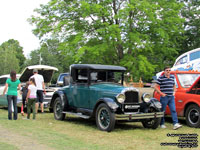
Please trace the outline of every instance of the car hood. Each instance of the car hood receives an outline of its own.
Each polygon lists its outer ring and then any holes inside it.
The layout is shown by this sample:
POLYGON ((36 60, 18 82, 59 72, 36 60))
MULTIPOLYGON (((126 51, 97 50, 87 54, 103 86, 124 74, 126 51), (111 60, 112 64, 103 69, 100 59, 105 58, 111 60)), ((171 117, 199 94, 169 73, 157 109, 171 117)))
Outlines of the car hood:
POLYGON ((45 65, 32 65, 34 66, 29 66, 27 67, 23 70, 19 79, 21 82, 25 82, 29 80, 29 79, 33 74, 33 70, 36 69, 38 70, 38 74, 39 74, 43 75, 44 79, 45 84, 46 83, 49 83, 51 81, 54 71, 58 71, 58 69, 54 67, 45 65))
MULTIPOLYGON (((196 84, 200 84, 200 75, 196 80, 191 86, 188 90, 189 91, 190 91, 196 86, 198 85, 196 84)), ((199 86, 200 88, 200 85, 199 86)))
POLYGON ((92 87, 98 89, 100 91, 105 92, 109 92, 118 94, 124 91, 125 90, 131 90, 138 91, 136 88, 132 87, 125 87, 121 85, 117 84, 110 84, 104 83, 106 84, 95 84, 90 87, 92 87))

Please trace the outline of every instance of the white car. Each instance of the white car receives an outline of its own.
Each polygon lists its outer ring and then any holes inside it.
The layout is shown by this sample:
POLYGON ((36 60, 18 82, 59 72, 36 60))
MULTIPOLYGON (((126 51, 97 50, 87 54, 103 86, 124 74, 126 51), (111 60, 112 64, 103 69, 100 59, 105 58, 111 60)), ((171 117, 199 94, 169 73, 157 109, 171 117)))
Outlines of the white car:
MULTIPOLYGON (((49 82, 51 81, 54 71, 58 71, 58 69, 54 67, 45 65, 32 65, 34 66, 29 66, 24 69, 21 74, 17 74, 17 78, 21 81, 23 87, 25 84, 33 74, 33 70, 36 69, 37 69, 39 74, 43 75, 45 84, 51 83, 49 82)), ((2 96, 6 81, 10 76, 9 74, 5 75, 0 76, 0 106, 7 106, 7 100, 6 96, 2 96)), ((51 89, 47 87, 46 91, 46 95, 44 95, 44 107, 47 107, 53 93, 52 89, 51 89)), ((21 107, 22 99, 22 97, 19 90, 18 93, 18 101, 17 103, 18 107, 21 107)))
MULTIPOLYGON (((10 78, 10 74, 5 74, 7 75, 1 75, 0 78, 0 106, 7 106, 8 105, 6 95, 4 96, 2 95, 5 87, 6 80, 9 78, 10 78)), ((20 106, 21 103, 21 99, 22 99, 20 92, 21 91, 18 91, 18 95, 17 102, 20 106)), ((21 74, 17 74, 17 78, 19 79, 20 75, 21 74)))

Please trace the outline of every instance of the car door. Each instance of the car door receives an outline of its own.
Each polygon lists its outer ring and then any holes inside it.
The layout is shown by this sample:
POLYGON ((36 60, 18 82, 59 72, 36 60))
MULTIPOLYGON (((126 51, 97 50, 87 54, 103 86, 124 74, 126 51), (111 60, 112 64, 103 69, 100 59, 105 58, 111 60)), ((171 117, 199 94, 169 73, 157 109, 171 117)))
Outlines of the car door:
POLYGON ((90 103, 90 95, 88 81, 88 70, 86 69, 80 69, 76 71, 76 78, 74 82, 74 84, 72 84, 70 88, 72 93, 71 98, 72 96, 73 102, 73 106, 77 108, 82 108, 89 109, 90 103))
POLYGON ((7 77, 4 77, 0 78, 0 105, 7 106, 7 101, 6 96, 2 96, 4 88, 5 88, 5 84, 7 79, 7 77))

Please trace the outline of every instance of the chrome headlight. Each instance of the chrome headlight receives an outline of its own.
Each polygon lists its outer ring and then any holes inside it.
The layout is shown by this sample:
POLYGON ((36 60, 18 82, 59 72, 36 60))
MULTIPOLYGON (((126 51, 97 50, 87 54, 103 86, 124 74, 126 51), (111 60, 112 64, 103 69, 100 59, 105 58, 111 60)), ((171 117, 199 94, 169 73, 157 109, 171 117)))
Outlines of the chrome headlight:
POLYGON ((155 104, 155 107, 159 108, 160 110, 162 106, 160 102, 157 102, 153 104, 155 104))
POLYGON ((116 98, 119 103, 123 103, 125 100, 125 95, 120 93, 120 94, 117 95, 116 98))
POLYGON ((143 102, 149 103, 148 102, 150 101, 151 97, 149 93, 144 93, 141 98, 143 102))

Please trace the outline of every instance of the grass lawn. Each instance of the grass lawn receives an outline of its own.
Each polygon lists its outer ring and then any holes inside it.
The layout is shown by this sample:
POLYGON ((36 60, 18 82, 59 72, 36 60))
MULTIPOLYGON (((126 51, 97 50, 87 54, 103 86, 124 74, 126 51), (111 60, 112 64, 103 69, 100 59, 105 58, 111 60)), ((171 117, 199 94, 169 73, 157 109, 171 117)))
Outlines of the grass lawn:
MULTIPOLYGON (((26 120, 18 113, 18 120, 14 121, 14 120, 11 121, 7 119, 7 109, 0 109, 0 150, 17 150, 26 149, 30 150, 34 149, 49 150, 155 150, 178 149, 182 149, 175 146, 161 146, 160 144, 165 142, 170 143, 178 143, 179 137, 166 136, 169 134, 192 134, 194 133, 200 135, 200 129, 186 127, 184 119, 179 121, 183 124, 182 128, 178 130, 172 130, 173 127, 171 122, 171 118, 167 118, 167 124, 166 122, 167 129, 161 129, 159 128, 155 130, 149 129, 145 129, 140 122, 136 123, 117 123, 114 130, 111 132, 103 132, 97 129, 95 121, 91 120, 85 120, 80 118, 69 116, 68 115, 64 121, 59 121, 55 120, 52 113, 37 114, 36 120, 26 120)), ((198 148, 184 148, 184 150, 189 149, 200 149, 200 140, 198 137, 198 148)))

